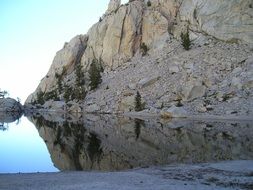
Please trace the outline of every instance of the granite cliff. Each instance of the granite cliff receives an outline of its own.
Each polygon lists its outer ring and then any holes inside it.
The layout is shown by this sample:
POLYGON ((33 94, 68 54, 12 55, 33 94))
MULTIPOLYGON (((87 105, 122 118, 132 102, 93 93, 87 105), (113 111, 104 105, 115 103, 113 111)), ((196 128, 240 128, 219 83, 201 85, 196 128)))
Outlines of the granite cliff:
POLYGON ((109 113, 118 112, 128 112, 134 110, 135 94, 139 91, 145 104, 145 111, 158 114, 163 109, 163 114, 178 109, 180 113, 201 114, 251 115, 253 111, 253 99, 252 95, 253 79, 253 59, 252 55, 253 37, 253 0, 133 0, 126 4, 122 5, 120 0, 111 0, 107 10, 97 23, 92 26, 87 34, 74 37, 56 54, 51 67, 35 91, 26 100, 26 106, 37 105, 46 110, 80 112, 84 111, 109 113), (103 82, 94 90, 89 90, 90 76, 89 70, 93 62, 101 72, 103 82), (188 34, 191 41, 190 51, 186 51, 181 44, 181 34, 188 34))

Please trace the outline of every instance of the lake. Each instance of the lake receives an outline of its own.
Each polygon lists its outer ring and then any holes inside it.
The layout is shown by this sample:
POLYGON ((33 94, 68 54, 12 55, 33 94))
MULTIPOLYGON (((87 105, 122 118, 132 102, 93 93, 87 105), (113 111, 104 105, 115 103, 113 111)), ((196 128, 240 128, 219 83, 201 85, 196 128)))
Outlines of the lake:
POLYGON ((224 160, 240 160, 244 159, 253 160, 253 125, 252 121, 211 121, 177 120, 167 121, 155 119, 140 119, 107 115, 73 115, 49 113, 40 114, 36 114, 30 114, 26 117, 22 117, 18 119, 14 116, 0 116, 0 148, 1 156, 0 173, 8 173, 53 172, 71 170, 92 170, 115 171, 141 167, 179 163, 191 163, 214 162, 224 160))

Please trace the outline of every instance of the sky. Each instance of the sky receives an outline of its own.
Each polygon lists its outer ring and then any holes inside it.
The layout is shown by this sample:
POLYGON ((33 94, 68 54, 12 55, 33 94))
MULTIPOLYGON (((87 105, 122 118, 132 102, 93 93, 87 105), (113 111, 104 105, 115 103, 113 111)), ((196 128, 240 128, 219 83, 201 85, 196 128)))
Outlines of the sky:
POLYGON ((20 172, 24 173, 39 172, 57 172, 58 170, 54 165, 52 161, 46 145, 43 139, 39 135, 38 131, 30 121, 26 118, 22 117, 17 126, 16 122, 8 124, 8 128, 5 132, 0 130, 0 148, 1 156, 0 173, 15 173, 20 172))
MULTIPOLYGON (((18 97, 23 104, 29 94, 35 90, 41 80, 46 74, 50 66, 57 51, 61 49, 66 41, 67 42, 75 36, 79 34, 85 34, 92 25, 96 23, 106 10, 109 2, 109 0, 0 0, 0 89, 5 90, 9 92, 10 97, 17 99, 18 97)), ((128 2, 128 0, 122 0, 122 4, 128 2)))

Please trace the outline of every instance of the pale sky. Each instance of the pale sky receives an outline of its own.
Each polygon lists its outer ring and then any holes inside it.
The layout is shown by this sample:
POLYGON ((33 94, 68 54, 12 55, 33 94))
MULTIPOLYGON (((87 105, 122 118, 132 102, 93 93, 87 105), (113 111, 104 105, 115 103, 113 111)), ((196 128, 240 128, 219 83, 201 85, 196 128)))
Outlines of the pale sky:
MULTIPOLYGON (((1 90, 7 90, 13 98, 19 97, 23 103, 29 94, 33 92, 41 80, 46 74, 57 51, 61 49, 65 43, 78 34, 85 34, 94 23, 98 22, 99 18, 106 11, 109 0, 0 0, 0 86, 1 90)), ((128 0, 122 0, 122 4, 128 2, 128 0)))

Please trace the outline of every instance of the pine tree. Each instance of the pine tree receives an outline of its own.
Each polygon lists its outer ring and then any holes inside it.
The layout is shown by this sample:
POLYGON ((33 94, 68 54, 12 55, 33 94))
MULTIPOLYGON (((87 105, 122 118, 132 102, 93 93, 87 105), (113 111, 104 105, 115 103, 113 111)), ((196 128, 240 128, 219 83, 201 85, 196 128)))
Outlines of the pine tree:
POLYGON ((39 89, 39 91, 37 93, 37 101, 36 102, 41 105, 43 105, 45 103, 44 96, 45 93, 41 91, 43 90, 39 89))
POLYGON ((93 60, 90 67, 89 72, 90 82, 89 86, 90 84, 90 89, 92 90, 96 89, 101 82, 102 82, 102 78, 100 73, 100 69, 97 67, 100 67, 100 65, 98 65, 96 60, 94 58, 93 60))
POLYGON ((138 111, 136 112, 141 111, 144 109, 144 105, 142 103, 142 99, 140 94, 138 90, 137 93, 135 97, 135 111, 138 111))
POLYGON ((151 4, 150 0, 147 1, 147 6, 150 7, 151 5, 151 4))
POLYGON ((188 29, 186 33, 181 33, 181 41, 183 46, 185 50, 189 50, 190 48, 191 42, 189 36, 189 31, 188 29))
POLYGON ((75 83, 77 87, 83 86, 85 83, 83 68, 83 67, 80 63, 75 66, 75 71, 76 79, 75 83))

